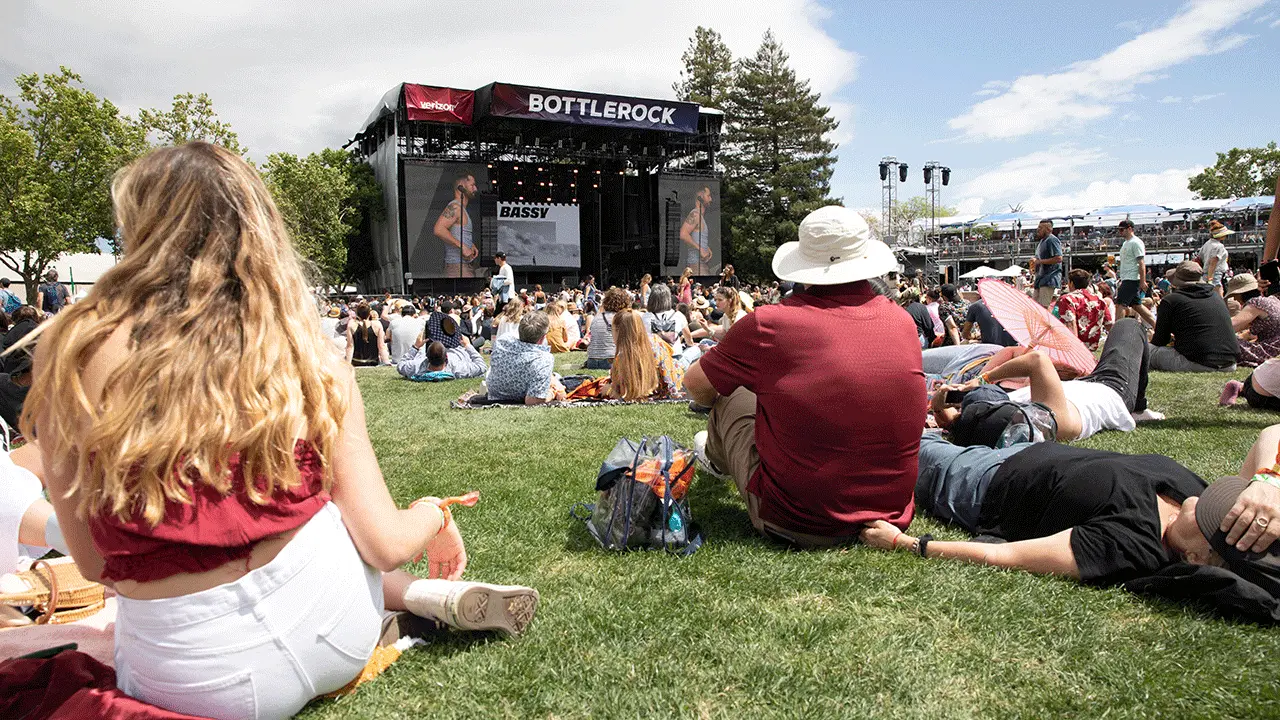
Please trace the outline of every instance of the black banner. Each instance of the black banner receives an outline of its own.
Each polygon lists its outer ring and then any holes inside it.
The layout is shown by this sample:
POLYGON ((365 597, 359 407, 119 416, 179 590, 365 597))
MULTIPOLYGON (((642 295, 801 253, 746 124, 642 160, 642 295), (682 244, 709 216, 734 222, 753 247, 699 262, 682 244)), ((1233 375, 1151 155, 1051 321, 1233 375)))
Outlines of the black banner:
POLYGON ((556 122, 667 131, 692 134, 697 132, 698 105, 685 102, 616 96, 576 91, 568 91, 493 83, 488 113, 494 116, 533 119, 556 122))

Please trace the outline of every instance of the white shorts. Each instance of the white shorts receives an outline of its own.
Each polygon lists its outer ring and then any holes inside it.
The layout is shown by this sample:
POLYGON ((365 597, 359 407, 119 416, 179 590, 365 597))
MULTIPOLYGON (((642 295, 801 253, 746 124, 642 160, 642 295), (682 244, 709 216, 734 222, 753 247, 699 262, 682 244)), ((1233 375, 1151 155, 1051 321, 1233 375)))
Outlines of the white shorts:
POLYGON ((118 687, 130 696, 172 711, 216 719, 291 718, 314 697, 342 688, 363 669, 379 639, 383 602, 381 573, 362 562, 333 502, 313 517, 272 561, 236 581, 190 595, 160 600, 135 600, 119 596, 115 635, 115 665, 118 687))
POLYGON ((31 472, 15 464, 6 452, 0 452, 0 574, 15 572, 23 558, 39 558, 47 552, 48 548, 21 546, 18 541, 22 518, 33 503, 44 498, 42 486, 38 478, 31 472))

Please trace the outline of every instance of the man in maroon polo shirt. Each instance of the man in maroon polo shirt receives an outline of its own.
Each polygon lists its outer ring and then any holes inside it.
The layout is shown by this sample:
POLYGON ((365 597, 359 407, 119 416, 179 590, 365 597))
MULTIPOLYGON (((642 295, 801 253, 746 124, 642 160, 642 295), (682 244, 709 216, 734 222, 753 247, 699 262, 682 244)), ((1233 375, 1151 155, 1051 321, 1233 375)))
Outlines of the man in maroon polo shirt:
POLYGON ((918 336, 912 318, 892 301, 875 293, 869 281, 895 270, 897 263, 889 247, 870 238, 866 222, 854 211, 830 205, 808 215, 799 227, 799 241, 787 243, 777 250, 772 265, 777 277, 808 286, 777 305, 763 306, 735 324, 722 341, 687 371, 685 387, 696 403, 712 407, 707 430, 694 440, 700 457, 733 476, 757 531, 799 546, 820 547, 854 542, 862 526, 880 518, 905 530, 912 519, 919 444, 926 416, 925 384, 918 336))

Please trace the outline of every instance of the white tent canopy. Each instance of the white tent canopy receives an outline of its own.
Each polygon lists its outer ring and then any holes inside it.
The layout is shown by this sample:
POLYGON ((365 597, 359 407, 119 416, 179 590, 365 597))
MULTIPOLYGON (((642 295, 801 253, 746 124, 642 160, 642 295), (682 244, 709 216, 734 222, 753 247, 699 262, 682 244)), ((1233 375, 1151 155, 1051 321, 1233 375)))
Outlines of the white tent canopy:
POLYGON ((985 265, 983 265, 967 273, 958 276, 963 279, 976 279, 981 278, 1001 276, 1002 272, 985 265))
POLYGON ((1025 269, 1016 264, 1011 264, 1011 265, 998 273, 999 276, 1013 278, 1019 277, 1023 273, 1025 269))

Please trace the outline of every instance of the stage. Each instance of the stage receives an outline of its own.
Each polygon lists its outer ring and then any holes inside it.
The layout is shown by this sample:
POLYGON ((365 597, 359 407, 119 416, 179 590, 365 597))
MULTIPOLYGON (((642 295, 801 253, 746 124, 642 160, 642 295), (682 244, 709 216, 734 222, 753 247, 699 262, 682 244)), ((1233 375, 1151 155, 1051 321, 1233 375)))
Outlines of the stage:
POLYGON ((383 189, 385 219, 369 222, 362 241, 348 249, 372 269, 358 280, 362 291, 410 293, 472 292, 488 285, 495 251, 505 251, 514 270, 518 287, 576 285, 583 276, 594 275, 600 285, 635 283, 645 272, 657 277, 680 274, 688 266, 705 279, 717 275, 721 269, 720 175, 714 170, 723 117, 719 111, 681 102, 494 83, 474 91, 404 83, 388 91, 350 143, 372 167, 383 189))

